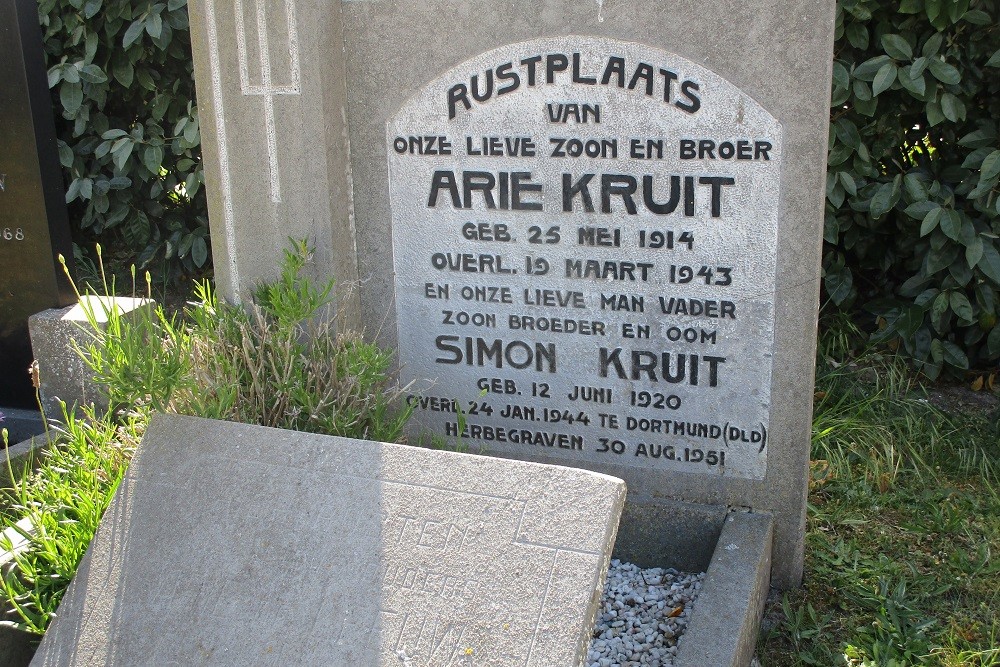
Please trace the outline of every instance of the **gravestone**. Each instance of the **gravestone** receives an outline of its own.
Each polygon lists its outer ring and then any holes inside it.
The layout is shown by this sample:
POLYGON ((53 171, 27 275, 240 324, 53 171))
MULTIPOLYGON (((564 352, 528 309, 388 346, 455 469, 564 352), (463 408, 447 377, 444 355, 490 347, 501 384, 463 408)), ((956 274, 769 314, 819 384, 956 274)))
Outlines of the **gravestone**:
POLYGON ((152 422, 32 664, 38 666, 116 664, 475 666, 502 665, 580 665, 585 657, 625 493, 623 481, 582 470, 287 431, 187 417, 158 415, 152 422))
POLYGON ((33 358, 28 333, 28 316, 44 309, 72 304, 74 296, 56 257, 61 253, 71 262, 73 255, 64 200, 64 192, 53 123, 52 102, 48 89, 36 3, 31 0, 0 0, 0 85, 0 404, 26 408, 35 406, 35 394, 27 370, 33 358))
POLYGON ((773 585, 797 586, 802 571, 834 8, 822 0, 778 0, 765 6, 728 0, 694 4, 638 0, 530 3, 344 2, 318 8, 293 2, 197 0, 191 11, 216 270, 221 292, 232 299, 246 298, 257 281, 273 277, 274 263, 289 234, 313 241, 320 275, 359 285, 347 305, 372 337, 398 350, 404 381, 416 380, 414 430, 486 445, 490 454, 577 466, 616 475, 629 483, 631 506, 657 502, 656 515, 682 526, 715 525, 716 537, 726 509, 746 508, 774 515, 773 585))

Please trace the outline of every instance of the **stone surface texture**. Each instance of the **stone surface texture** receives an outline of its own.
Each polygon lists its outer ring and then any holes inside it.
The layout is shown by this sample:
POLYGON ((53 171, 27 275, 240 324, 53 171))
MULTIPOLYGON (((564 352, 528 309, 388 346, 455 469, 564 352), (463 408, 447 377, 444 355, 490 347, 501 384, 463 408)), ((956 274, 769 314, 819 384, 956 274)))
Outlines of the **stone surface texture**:
POLYGON ((678 667, 747 667, 753 658, 763 607, 768 593, 772 551, 773 521, 771 516, 738 511, 731 513, 726 520, 687 629, 679 643, 674 665, 678 667))
MULTIPOLYGON (((727 0, 623 0, 596 2, 499 3, 477 0, 459 5, 441 0, 401 0, 316 3, 200 0, 192 2, 191 15, 216 267, 221 294, 233 298, 246 295, 255 282, 276 275, 276 260, 288 236, 307 237, 316 244, 319 274, 335 276, 342 285, 359 280, 356 298, 348 299, 368 333, 390 347, 397 343, 387 125, 413 97, 441 75, 489 51, 532 40, 580 37, 613 40, 667 52, 714 74, 756 102, 781 128, 781 169, 778 187, 774 279, 761 287, 773 300, 773 369, 766 389, 754 388, 770 398, 766 468, 753 463, 739 475, 640 469, 620 463, 583 460, 579 465, 626 479, 632 491, 650 497, 771 512, 774 518, 773 584, 784 588, 801 581, 825 171, 830 73, 835 5, 824 0, 769 0, 752 4, 727 0)), ((541 449, 503 455, 568 464, 567 457, 541 449)), ((517 114, 495 129, 498 136, 517 135, 517 114)))
POLYGON ((708 568, 727 515, 727 508, 723 506, 702 505, 666 499, 637 496, 631 493, 620 520, 613 558, 632 563, 643 568, 668 567, 687 572, 704 572, 708 568))
POLYGON ((146 299, 126 297, 101 297, 84 295, 75 305, 60 309, 50 309, 32 315, 28 321, 33 354, 39 365, 39 374, 41 403, 46 416, 51 419, 62 419, 61 401, 66 403, 67 407, 95 404, 99 409, 107 409, 107 400, 93 380, 91 372, 77 352, 77 348, 84 348, 93 340, 88 312, 96 325, 103 328, 107 326, 108 316, 112 308, 126 317, 141 307, 151 307, 152 302, 146 299))
POLYGON ((41 647, 33 666, 117 664, 484 666, 581 664, 585 656, 625 494, 623 481, 583 470, 301 433, 196 418, 160 415, 154 418, 41 647))

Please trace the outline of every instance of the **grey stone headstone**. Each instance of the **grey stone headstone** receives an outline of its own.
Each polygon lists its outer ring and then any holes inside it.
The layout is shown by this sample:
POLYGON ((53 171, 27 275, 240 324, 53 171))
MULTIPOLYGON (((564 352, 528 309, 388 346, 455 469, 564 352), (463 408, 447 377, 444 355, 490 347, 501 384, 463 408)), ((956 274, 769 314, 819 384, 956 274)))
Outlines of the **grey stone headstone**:
POLYGON ((216 262, 222 293, 237 298, 268 273, 290 230, 315 242, 322 273, 359 284, 353 304, 368 334, 399 351, 404 377, 422 387, 413 429, 483 443, 492 454, 584 467, 624 478, 634 497, 760 510, 775 515, 772 582, 786 588, 801 580, 835 6, 826 0, 776 0, 765 5, 728 0, 694 3, 641 0, 517 3, 404 0, 306 5, 294 2, 196 0, 192 16, 216 262))
POLYGON ((64 191, 53 123, 52 101, 48 90, 36 1, 31 0, 0 0, 0 167, 0 405, 35 407, 35 395, 27 370, 33 358, 28 333, 28 317, 41 310, 71 304, 73 293, 55 257, 61 252, 72 263, 73 254, 64 200, 64 191))
POLYGON ((579 665, 584 660, 625 494, 622 480, 581 470, 175 416, 155 417, 32 664, 38 666, 113 664, 476 666, 579 665))

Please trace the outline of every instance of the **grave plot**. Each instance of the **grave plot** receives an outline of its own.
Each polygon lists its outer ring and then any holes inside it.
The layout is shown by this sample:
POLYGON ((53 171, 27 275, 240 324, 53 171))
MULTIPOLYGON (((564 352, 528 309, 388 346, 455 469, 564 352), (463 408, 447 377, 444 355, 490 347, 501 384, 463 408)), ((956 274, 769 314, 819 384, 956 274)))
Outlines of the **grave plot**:
POLYGON ((193 1, 192 22, 214 253, 221 294, 246 299, 290 235, 316 240, 318 273, 359 287, 345 302, 349 321, 398 353, 404 380, 413 381, 414 431, 485 448, 489 455, 580 467, 620 477, 630 486, 615 555, 638 565, 698 571, 741 595, 715 598, 740 610, 727 628, 695 632, 702 649, 718 636, 734 637, 726 664, 747 664, 762 590, 798 586, 803 564, 805 505, 835 6, 816 0, 791 0, 775 13, 731 1, 672 7, 668 16, 656 2, 507 4, 475 0, 458 11, 447 3, 413 0, 314 7, 286 0, 280 3, 193 1), (734 514, 746 511, 746 541, 740 568, 720 557, 719 544, 734 514))
POLYGON ((588 471, 175 416, 158 416, 150 427, 32 665, 154 664, 277 665, 407 665, 414 667, 456 665, 578 665, 584 661, 625 494, 623 481, 588 471))

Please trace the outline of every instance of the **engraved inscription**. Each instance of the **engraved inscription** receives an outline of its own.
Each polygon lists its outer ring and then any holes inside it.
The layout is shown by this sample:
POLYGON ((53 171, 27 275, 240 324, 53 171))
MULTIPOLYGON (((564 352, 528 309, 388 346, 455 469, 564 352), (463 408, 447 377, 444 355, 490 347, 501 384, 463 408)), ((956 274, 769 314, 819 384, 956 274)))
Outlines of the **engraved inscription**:
POLYGON ((398 332, 404 378, 425 391, 408 399, 415 408, 414 429, 481 443, 508 455, 542 456, 568 463, 601 463, 761 479, 766 471, 774 336, 775 255, 782 147, 782 126, 753 99, 711 71, 665 51, 602 37, 545 38, 495 49, 449 71, 409 100, 387 126, 398 332))

